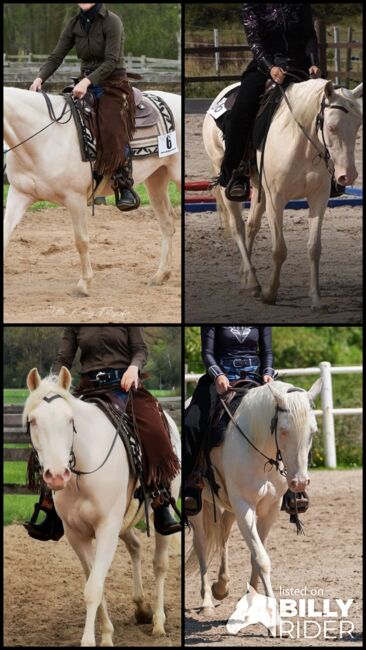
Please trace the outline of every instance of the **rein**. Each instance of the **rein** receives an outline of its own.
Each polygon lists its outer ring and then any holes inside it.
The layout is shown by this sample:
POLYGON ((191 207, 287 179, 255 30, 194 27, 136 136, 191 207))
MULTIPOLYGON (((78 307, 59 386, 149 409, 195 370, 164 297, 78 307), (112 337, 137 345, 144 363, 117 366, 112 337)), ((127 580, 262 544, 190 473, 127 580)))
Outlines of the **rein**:
MULTIPOLYGON (((283 469, 280 468, 280 463, 284 463, 281 451, 278 444, 277 432, 278 416, 278 412, 288 412, 288 409, 284 409, 276 405, 276 409, 270 425, 271 434, 274 434, 276 446, 276 458, 274 459, 267 456, 259 449, 253 443, 247 436, 243 430, 239 425, 230 412, 224 400, 220 396, 220 401, 226 412, 236 428, 252 447, 265 458, 267 462, 265 463, 264 468, 269 464, 271 470, 273 466, 280 474, 285 477, 287 476, 287 470, 284 465, 283 469)), ((303 392, 303 389, 297 388, 291 388, 286 392, 303 392)), ((232 391, 239 392, 235 388, 231 388, 232 391)))

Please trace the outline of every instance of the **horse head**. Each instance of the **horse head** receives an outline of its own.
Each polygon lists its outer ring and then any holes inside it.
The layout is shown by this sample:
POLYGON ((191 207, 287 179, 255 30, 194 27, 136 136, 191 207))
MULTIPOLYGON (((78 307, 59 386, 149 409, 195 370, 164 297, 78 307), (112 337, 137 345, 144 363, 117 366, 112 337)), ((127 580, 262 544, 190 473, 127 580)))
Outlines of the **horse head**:
POLYGON ((69 371, 66 367, 62 367, 57 378, 48 378, 41 380, 37 369, 33 368, 27 375, 27 384, 30 394, 25 405, 23 415, 23 422, 28 424, 32 444, 37 453, 42 470, 42 477, 48 487, 53 490, 62 490, 71 479, 71 472, 69 466, 73 445, 74 427, 73 414, 71 406, 72 397, 69 391, 71 384, 71 376, 69 371))
POLYGON ((308 391, 300 389, 294 389, 284 392, 283 388, 284 384, 277 382, 267 384, 276 403, 276 410, 272 428, 276 439, 276 444, 281 453, 282 458, 287 471, 288 488, 295 492, 303 491, 310 482, 308 471, 308 457, 312 442, 313 434, 318 430, 314 412, 312 408, 312 402, 321 391, 322 380, 318 379, 308 391))

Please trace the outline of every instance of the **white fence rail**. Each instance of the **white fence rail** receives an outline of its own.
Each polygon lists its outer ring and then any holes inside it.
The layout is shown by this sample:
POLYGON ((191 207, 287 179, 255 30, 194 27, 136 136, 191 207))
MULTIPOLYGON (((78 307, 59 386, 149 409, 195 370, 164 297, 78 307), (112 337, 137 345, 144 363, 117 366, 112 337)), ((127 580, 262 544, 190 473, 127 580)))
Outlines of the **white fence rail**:
MULTIPOLYGON (((362 415, 362 407, 348 408, 333 408, 333 399, 332 374, 362 373, 362 366, 332 366, 328 361, 323 361, 318 366, 307 368, 283 369, 278 370, 279 377, 289 376, 312 375, 320 374, 322 379, 321 402, 321 410, 315 410, 315 415, 323 417, 323 431, 325 454, 325 463, 326 467, 333 468, 337 467, 334 422, 334 416, 341 415, 352 415, 357 414, 362 415)), ((197 383, 202 374, 190 373, 185 373, 185 387, 187 390, 187 383, 197 383)), ((188 394, 186 389, 185 394, 188 394)))

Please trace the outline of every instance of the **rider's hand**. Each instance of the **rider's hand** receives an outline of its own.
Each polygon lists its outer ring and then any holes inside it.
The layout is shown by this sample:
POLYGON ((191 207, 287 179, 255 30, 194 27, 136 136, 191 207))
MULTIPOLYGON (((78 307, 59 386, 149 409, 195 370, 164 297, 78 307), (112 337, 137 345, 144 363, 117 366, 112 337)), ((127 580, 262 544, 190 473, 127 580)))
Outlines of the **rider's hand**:
POLYGON ((264 375, 263 378, 263 382, 266 383, 273 381, 273 377, 269 375, 264 375))
POLYGON ((321 73, 321 72, 320 68, 314 65, 309 68, 309 75, 313 78, 319 78, 321 73))
POLYGON ((273 66, 270 71, 270 75, 273 80, 277 83, 281 85, 283 82, 285 78, 286 74, 284 70, 280 67, 276 66, 273 66))
POLYGON ((138 367, 131 364, 123 375, 121 379, 121 387, 124 391, 128 392, 132 386, 133 387, 137 388, 139 379, 138 374, 138 367))
POLYGON ((86 93, 88 88, 91 83, 89 79, 85 78, 84 78, 73 88, 72 93, 75 97, 80 98, 80 99, 84 97, 86 93))
POLYGON ((227 392, 228 388, 230 387, 230 383, 226 375, 222 374, 223 375, 220 375, 216 378, 215 383, 216 390, 219 395, 221 395, 227 392))
POLYGON ((42 79, 38 77, 34 80, 29 89, 29 90, 34 91, 36 91, 41 90, 43 81, 42 80, 42 79))

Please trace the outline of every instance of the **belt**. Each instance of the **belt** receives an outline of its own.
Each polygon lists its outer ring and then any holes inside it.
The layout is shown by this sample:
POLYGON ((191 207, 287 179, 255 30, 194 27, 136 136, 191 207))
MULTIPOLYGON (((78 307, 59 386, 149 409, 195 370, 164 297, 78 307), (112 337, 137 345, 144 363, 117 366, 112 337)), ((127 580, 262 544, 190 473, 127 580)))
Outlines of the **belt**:
POLYGON ((241 368, 254 365, 256 366, 260 365, 260 363, 258 357, 249 358, 247 357, 245 358, 223 358, 221 362, 222 363, 230 363, 236 368, 241 368))
POLYGON ((86 373, 91 380, 99 384, 104 384, 112 382, 115 382, 120 379, 123 375, 126 369, 103 369, 101 370, 93 371, 86 373))

